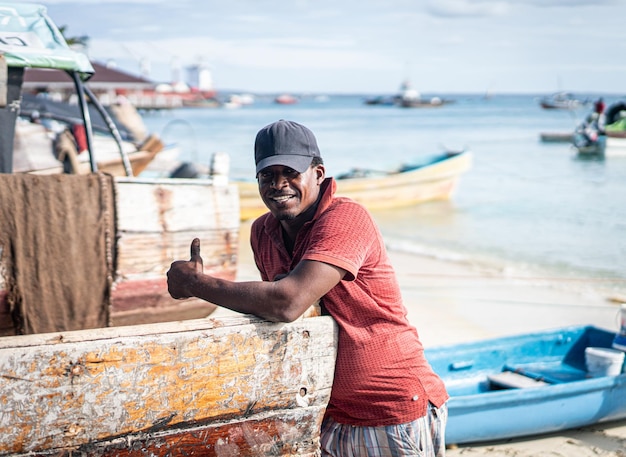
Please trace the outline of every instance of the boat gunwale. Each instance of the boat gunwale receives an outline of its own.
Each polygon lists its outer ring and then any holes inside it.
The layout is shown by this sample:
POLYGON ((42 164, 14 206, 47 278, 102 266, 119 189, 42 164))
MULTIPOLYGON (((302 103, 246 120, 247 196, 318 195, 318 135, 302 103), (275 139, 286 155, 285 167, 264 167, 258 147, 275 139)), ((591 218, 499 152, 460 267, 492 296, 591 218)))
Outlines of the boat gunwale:
MULTIPOLYGON (((521 399, 526 401, 539 400, 544 400, 548 397, 555 398, 602 390, 613 386, 626 385, 626 371, 614 376, 588 377, 583 379, 571 380, 531 388, 492 390, 464 395, 451 396, 450 403, 452 407, 471 408, 494 404, 501 405, 512 403, 519 403, 521 399)), ((466 354, 471 354, 478 350, 493 351, 498 348, 509 346, 516 341, 532 342, 541 339, 546 342, 552 341, 556 342, 563 337, 578 335, 565 354, 552 356, 553 359, 563 361, 575 345, 580 343, 580 339, 591 333, 612 334, 608 330, 592 325, 579 325, 534 332, 480 340, 462 344, 449 344, 426 349, 425 353, 427 358, 431 361, 453 351, 462 357, 466 354), (496 349, 492 345, 497 343, 496 349)), ((450 384, 461 384, 465 374, 471 374, 472 386, 477 382, 487 382, 487 374, 501 371, 495 371, 487 367, 476 370, 462 370, 455 371, 449 364, 448 373, 438 373, 444 381, 448 380, 450 384), (454 374, 447 378, 446 374, 454 374)), ((506 362, 501 369, 510 365, 506 362)))
POLYGON ((626 372, 616 376, 609 376, 593 378, 587 378, 579 380, 528 388, 506 389, 490 391, 467 395, 453 396, 448 400, 449 409, 466 409, 478 407, 484 409, 501 408, 507 405, 518 404, 522 402, 526 404, 530 402, 539 403, 548 400, 552 401, 573 396, 605 390, 609 388, 622 385, 626 386, 626 372))
POLYGON ((84 342, 133 337, 146 337, 160 335, 207 331, 232 327, 264 324, 279 329, 288 325, 298 324, 305 325, 309 319, 318 319, 333 320, 328 316, 319 316, 301 319, 291 323, 274 323, 255 316, 241 314, 243 315, 196 319, 112 327, 23 335, 16 335, 0 337, 0 350, 63 344, 72 344, 84 342))

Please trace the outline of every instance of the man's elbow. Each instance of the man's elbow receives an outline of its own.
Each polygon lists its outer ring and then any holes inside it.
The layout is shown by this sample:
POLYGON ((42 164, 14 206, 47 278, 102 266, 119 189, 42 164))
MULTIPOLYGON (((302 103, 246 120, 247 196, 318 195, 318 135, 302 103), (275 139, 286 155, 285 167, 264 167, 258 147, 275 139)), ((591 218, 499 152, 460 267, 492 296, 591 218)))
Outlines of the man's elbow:
POLYGON ((311 299, 300 293, 294 293, 293 289, 286 288, 281 286, 282 281, 277 281, 272 284, 275 288, 269 309, 265 318, 273 322, 278 322, 289 323, 294 321, 301 317, 309 306, 308 301, 311 299))
POLYGON ((299 318, 303 313, 295 310, 287 308, 288 309, 282 308, 284 309, 277 310, 269 319, 270 321, 278 323, 289 323, 293 322, 299 318))
POLYGON ((297 299, 290 299, 276 305, 271 313, 266 318, 274 322, 280 322, 287 323, 294 322, 302 316, 311 305, 307 303, 301 302, 297 299))

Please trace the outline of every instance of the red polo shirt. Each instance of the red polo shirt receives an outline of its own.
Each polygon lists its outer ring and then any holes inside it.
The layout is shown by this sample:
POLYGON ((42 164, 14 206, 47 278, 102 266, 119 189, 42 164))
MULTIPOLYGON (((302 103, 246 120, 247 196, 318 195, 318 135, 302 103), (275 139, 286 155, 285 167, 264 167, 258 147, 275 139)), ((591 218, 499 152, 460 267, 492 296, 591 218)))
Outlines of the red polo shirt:
POLYGON ((333 196, 336 184, 332 178, 327 178, 322 185, 322 198, 314 218, 303 226, 296 240, 293 255, 289 254, 284 244, 280 223, 269 213, 258 218, 252 225, 251 242, 256 262, 263 280, 270 281, 280 274, 287 274, 302 260, 320 261, 340 267, 348 272, 340 283, 322 297, 322 306, 335 320, 339 327, 337 360, 331 398, 326 413, 338 422, 355 425, 370 426, 394 425, 412 421, 426 414, 428 401, 439 408, 448 398, 443 382, 433 371, 424 356, 423 348, 415 328, 408 322, 398 283, 387 255, 382 236, 367 210, 353 200, 333 196))

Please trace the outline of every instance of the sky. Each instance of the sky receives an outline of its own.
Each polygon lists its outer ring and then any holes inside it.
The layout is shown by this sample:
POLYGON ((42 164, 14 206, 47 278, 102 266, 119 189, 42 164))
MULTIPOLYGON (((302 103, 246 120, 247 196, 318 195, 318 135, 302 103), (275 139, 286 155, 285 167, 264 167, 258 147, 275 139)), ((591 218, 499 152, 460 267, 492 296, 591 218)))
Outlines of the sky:
POLYGON ((408 79, 420 93, 549 93, 559 91, 623 94, 626 88, 626 0, 167 0, 51 0, 37 2, 45 5, 51 18, 60 26, 66 26, 66 36, 89 36, 88 54, 91 59, 103 63, 115 63, 118 69, 159 82, 185 81, 188 66, 202 64, 210 68, 216 90, 237 90, 255 93, 322 93, 391 94, 397 92, 401 82, 408 79))

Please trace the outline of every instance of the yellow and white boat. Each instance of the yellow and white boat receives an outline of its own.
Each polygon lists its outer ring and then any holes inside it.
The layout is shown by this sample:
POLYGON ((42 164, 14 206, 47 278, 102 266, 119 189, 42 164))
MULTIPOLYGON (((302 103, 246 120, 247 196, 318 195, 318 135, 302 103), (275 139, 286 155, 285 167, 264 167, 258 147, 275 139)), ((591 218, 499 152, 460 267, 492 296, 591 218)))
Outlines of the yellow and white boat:
MULTIPOLYGON (((435 156, 425 163, 417 165, 407 165, 389 172, 374 172, 366 170, 355 169, 344 175, 337 176, 337 195, 351 198, 372 210, 406 207, 429 201, 449 199, 455 191, 460 175, 470 169, 473 157, 469 150, 459 152, 446 152, 435 156)), ((257 183, 253 181, 237 181, 240 198, 240 216, 242 221, 255 218, 266 212, 267 210, 259 195, 257 183)))

